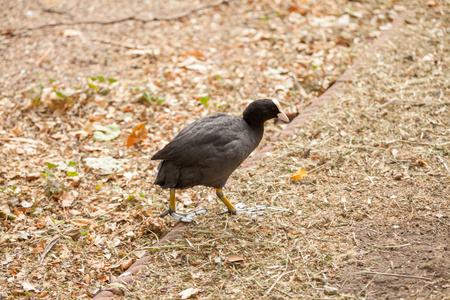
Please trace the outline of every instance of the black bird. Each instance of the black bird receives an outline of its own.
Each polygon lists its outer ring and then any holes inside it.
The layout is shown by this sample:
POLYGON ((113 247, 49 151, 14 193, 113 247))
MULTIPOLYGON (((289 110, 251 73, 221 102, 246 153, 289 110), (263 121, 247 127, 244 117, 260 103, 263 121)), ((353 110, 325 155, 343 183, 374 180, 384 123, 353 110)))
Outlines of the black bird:
POLYGON ((204 208, 183 214, 176 212, 175 199, 175 189, 189 188, 197 185, 201 185, 215 188, 217 196, 222 200, 231 214, 245 213, 250 214, 263 214, 264 206, 246 209, 237 208, 228 201, 222 190, 228 178, 260 143, 264 132, 264 122, 277 117, 287 122, 288 118, 282 110, 279 102, 274 99, 263 99, 254 101, 247 106, 243 113, 242 118, 222 113, 218 113, 199 119, 186 127, 168 144, 150 159, 155 160, 162 160, 158 167, 158 172, 155 183, 163 188, 170 188, 170 204, 169 209, 163 212, 160 217, 170 214, 175 220, 190 222, 194 221, 193 216, 205 212, 204 208))

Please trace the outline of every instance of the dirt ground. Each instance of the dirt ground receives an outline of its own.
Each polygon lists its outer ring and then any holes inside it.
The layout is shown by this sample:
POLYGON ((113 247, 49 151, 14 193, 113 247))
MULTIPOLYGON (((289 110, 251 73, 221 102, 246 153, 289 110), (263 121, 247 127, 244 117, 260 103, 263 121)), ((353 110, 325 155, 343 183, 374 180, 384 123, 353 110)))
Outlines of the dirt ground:
POLYGON ((291 299, 450 299, 450 186, 450 110, 449 106, 450 72, 449 4, 445 1, 173 1, 97 2, 48 0, 42 1, 0 2, 0 222, 0 299, 88 299, 121 275, 134 261, 150 253, 149 268, 135 281, 117 285, 129 299, 291 299), (158 214, 166 208, 168 192, 152 185, 157 165, 150 157, 191 121, 218 111, 238 115, 251 99, 277 97, 292 116, 310 106, 403 13, 407 14, 405 24, 364 60, 324 107, 296 129, 293 135, 277 141, 270 138, 288 125, 270 122, 266 127, 266 137, 261 146, 273 144, 274 148, 249 168, 236 170, 225 191, 233 203, 269 206, 267 215, 260 217, 217 215, 224 209, 210 189, 200 187, 178 193, 179 209, 189 210, 202 203, 210 210, 196 218, 198 224, 190 224, 183 237, 160 247, 151 247, 177 224, 169 218, 159 219, 158 214), (137 144, 127 148, 127 138, 136 125, 146 122, 145 133, 137 144), (308 172, 306 178, 294 180, 291 175, 302 168, 308 172), (99 130, 107 133, 105 141, 93 140, 99 130), (90 162, 110 156, 110 161, 94 165, 90 162), (120 131, 119 138, 107 137, 120 131))

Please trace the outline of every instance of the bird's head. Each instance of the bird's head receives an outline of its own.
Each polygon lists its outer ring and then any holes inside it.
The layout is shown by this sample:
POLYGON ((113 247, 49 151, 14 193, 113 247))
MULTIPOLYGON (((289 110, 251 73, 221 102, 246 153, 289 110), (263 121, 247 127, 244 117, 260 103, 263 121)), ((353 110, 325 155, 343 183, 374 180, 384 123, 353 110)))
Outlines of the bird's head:
POLYGON ((289 122, 289 120, 285 113, 282 111, 281 106, 278 100, 274 99, 263 99, 259 100, 256 100, 249 104, 246 108, 243 113, 243 117, 245 121, 250 124, 262 124, 266 121, 275 118, 279 118, 285 122, 289 122))

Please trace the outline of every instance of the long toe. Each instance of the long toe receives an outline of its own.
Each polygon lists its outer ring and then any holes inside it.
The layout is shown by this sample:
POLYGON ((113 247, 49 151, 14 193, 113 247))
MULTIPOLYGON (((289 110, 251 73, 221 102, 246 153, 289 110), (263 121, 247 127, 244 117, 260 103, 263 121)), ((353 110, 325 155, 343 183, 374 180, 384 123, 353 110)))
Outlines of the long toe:
POLYGON ((158 216, 161 218, 163 218, 170 213, 170 209, 168 209, 166 210, 158 216))
POLYGON ((183 222, 188 223, 194 222, 194 219, 192 217, 188 216, 185 214, 181 214, 176 212, 172 212, 171 215, 174 220, 183 222))
POLYGON ((170 213, 171 215, 175 220, 188 223, 195 222, 193 218, 196 215, 198 215, 206 212, 208 210, 205 208, 200 208, 200 209, 192 211, 187 213, 171 212, 170 213))
POLYGON ((192 216, 199 215, 206 212, 208 210, 205 208, 199 208, 201 209, 194 210, 190 212, 186 213, 186 216, 192 216))
POLYGON ((236 214, 240 214, 255 215, 264 215, 265 213, 265 211, 264 211, 267 207, 263 205, 258 206, 242 209, 236 209, 236 214))

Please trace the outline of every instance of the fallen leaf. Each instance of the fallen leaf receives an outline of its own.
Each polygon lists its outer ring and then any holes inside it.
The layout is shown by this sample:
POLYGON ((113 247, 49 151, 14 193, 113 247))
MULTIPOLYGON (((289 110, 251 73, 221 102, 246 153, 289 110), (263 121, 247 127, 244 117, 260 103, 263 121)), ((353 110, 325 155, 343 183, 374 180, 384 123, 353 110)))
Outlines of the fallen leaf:
POLYGON ((85 219, 73 219, 69 221, 74 225, 80 227, 89 227, 90 231, 91 230, 94 228, 98 228, 99 226, 97 223, 91 220, 85 219))
POLYGON ((86 165, 92 168, 96 169, 100 169, 107 173, 108 174, 114 173, 115 171, 119 170, 124 163, 128 161, 128 159, 115 159, 111 157, 107 156, 109 157, 97 158, 93 158, 89 157, 85 159, 86 165))
POLYGON ((181 296, 182 299, 187 299, 194 295, 195 295, 200 292, 200 289, 196 288, 189 288, 179 293, 178 295, 181 296))
POLYGON ((121 132, 120 127, 116 124, 109 124, 111 125, 104 126, 100 126, 96 127, 97 132, 96 130, 93 134, 93 139, 96 141, 109 141, 119 137, 119 136, 121 132))
POLYGON ((404 176, 404 174, 402 173, 396 173, 395 175, 394 173, 393 179, 396 180, 401 180, 404 176))
POLYGON ((103 270, 110 265, 103 261, 92 260, 91 263, 91 267, 95 269, 103 270))
POLYGON ((230 263, 242 261, 245 259, 240 255, 229 255, 227 259, 229 263, 230 261, 230 263))
POLYGON ((75 241, 77 241, 81 235, 80 230, 80 229, 75 228, 71 228, 65 231, 64 231, 63 235, 66 236, 70 237, 75 241))
POLYGON ((131 258, 131 259, 126 260, 121 263, 120 266, 121 270, 123 271, 127 270, 133 263, 134 261, 135 260, 131 258))
POLYGON ((64 207, 70 207, 75 199, 74 195, 70 192, 63 191, 61 197, 60 196, 61 204, 64 207))
POLYGON ((22 282, 22 286, 25 291, 33 291, 38 292, 39 290, 34 287, 31 283, 28 283, 30 282, 26 280, 22 282))
POLYGON ((130 135, 128 136, 127 141, 127 149, 131 147, 133 145, 140 142, 147 137, 147 132, 145 129, 145 125, 148 123, 146 122, 144 123, 138 124, 138 125, 134 127, 130 135))
POLYGON ((300 180, 304 179, 307 175, 307 171, 303 169, 299 169, 301 170, 298 170, 292 174, 291 179, 296 180, 300 180))
POLYGON ((146 250, 142 250, 140 251, 134 251, 133 254, 137 256, 135 257, 141 258, 147 254, 147 251, 146 250))
POLYGON ((157 217, 149 217, 145 220, 144 225, 144 227, 148 230, 150 230, 157 233, 161 233, 167 230, 165 219, 157 217))
POLYGON ((36 254, 37 253, 43 253, 45 251, 42 244, 40 244, 37 246, 32 251, 32 253, 36 254))

